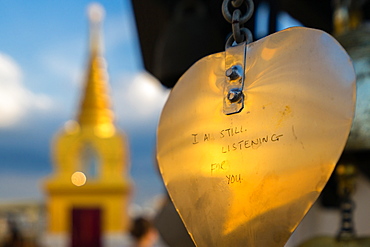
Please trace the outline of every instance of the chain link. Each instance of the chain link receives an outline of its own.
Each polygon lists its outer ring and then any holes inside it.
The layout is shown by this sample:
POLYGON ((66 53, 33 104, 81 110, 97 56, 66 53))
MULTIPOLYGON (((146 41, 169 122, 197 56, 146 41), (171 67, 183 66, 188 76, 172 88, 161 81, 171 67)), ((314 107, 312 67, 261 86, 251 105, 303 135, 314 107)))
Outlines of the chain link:
POLYGON ((225 19, 230 23, 232 23, 232 15, 229 10, 230 2, 231 1, 232 5, 235 8, 239 8, 242 4, 240 3, 244 3, 246 6, 246 13, 243 13, 245 14, 241 16, 240 21, 241 25, 242 25, 248 21, 251 17, 254 11, 254 5, 253 0, 229 0, 224 0, 222 4, 222 12, 225 19))
POLYGON ((242 5, 244 0, 232 0, 231 3, 234 8, 238 8, 242 5))
POLYGON ((235 42, 238 43, 239 43, 243 42, 244 38, 242 35, 241 30, 240 32, 241 27, 240 22, 241 11, 238 9, 237 9, 233 12, 232 21, 233 19, 232 26, 232 30, 235 42))
POLYGON ((251 17, 253 13, 254 9, 254 5, 253 0, 224 0, 222 4, 222 12, 224 17, 228 22, 232 24, 233 35, 228 39, 226 47, 230 47, 234 40, 238 44, 244 41, 248 43, 252 42, 252 35, 249 29, 242 27, 251 17), (246 6, 246 11, 243 15, 240 9, 239 9, 244 3, 246 6), (231 5, 235 8, 232 14, 232 16, 228 8, 232 6, 231 5))

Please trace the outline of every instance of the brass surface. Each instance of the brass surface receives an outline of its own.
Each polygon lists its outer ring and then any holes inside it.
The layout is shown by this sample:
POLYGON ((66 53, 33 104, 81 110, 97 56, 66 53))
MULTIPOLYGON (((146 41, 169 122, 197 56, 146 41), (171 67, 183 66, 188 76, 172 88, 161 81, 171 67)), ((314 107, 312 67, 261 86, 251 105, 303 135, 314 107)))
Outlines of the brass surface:
POLYGON ((248 45, 247 52, 244 91, 245 99, 243 111, 228 116, 223 113, 223 91, 225 80, 225 54, 219 53, 203 58, 190 68, 180 79, 174 88, 163 110, 158 128, 157 157, 162 177, 173 202, 195 243, 198 247, 253 246, 284 246, 289 237, 317 198, 331 174, 346 142, 354 113, 355 99, 355 74, 349 57, 332 37, 321 31, 304 28, 292 28, 272 35, 248 45))

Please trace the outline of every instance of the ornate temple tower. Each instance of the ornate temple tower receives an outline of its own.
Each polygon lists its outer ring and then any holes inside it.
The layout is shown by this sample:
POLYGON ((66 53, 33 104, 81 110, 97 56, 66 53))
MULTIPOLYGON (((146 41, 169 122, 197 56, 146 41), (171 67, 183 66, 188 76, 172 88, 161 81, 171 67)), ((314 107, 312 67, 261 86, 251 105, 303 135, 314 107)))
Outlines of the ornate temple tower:
POLYGON ((52 155, 55 163, 54 172, 51 177, 46 180, 44 186, 47 195, 48 227, 47 241, 54 246, 90 247, 111 246, 118 246, 128 228, 127 206, 130 188, 130 183, 127 175, 128 159, 128 150, 124 135, 114 126, 113 113, 110 108, 110 102, 107 92, 107 77, 105 61, 101 54, 101 35, 100 28, 103 16, 103 10, 100 6, 94 5, 89 9, 90 19, 90 57, 86 77, 85 88, 76 122, 68 121, 54 139, 52 155))

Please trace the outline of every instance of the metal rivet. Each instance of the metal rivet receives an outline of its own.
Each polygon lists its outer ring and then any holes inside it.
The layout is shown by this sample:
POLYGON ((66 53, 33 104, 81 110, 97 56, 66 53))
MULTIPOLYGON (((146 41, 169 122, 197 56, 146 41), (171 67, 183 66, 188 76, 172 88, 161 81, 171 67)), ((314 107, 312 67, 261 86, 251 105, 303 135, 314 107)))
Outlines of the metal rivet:
POLYGON ((229 101, 233 103, 236 102, 240 101, 243 95, 243 94, 240 88, 232 88, 234 89, 230 89, 230 91, 228 93, 227 97, 229 101))
POLYGON ((242 77, 242 67, 239 65, 235 65, 226 70, 226 76, 230 78, 230 80, 236 80, 242 77))

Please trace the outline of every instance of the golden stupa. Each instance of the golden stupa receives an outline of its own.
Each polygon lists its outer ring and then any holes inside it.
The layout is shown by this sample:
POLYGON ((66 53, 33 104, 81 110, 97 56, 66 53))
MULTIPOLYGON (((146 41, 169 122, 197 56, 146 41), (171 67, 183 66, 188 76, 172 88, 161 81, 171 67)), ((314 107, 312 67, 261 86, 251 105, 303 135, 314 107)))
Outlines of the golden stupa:
POLYGON ((52 154, 54 162, 54 173, 45 181, 44 186, 47 198, 48 222, 48 237, 56 242, 63 242, 61 246, 114 246, 114 242, 119 242, 127 231, 129 220, 127 214, 127 208, 130 191, 130 182, 127 174, 128 166, 128 149, 125 136, 114 126, 114 116, 110 106, 110 101, 107 91, 107 81, 106 64, 101 52, 101 25, 103 17, 103 9, 98 5, 92 5, 90 9, 90 55, 85 84, 85 88, 76 121, 68 121, 62 129, 56 134, 52 148, 52 154))

